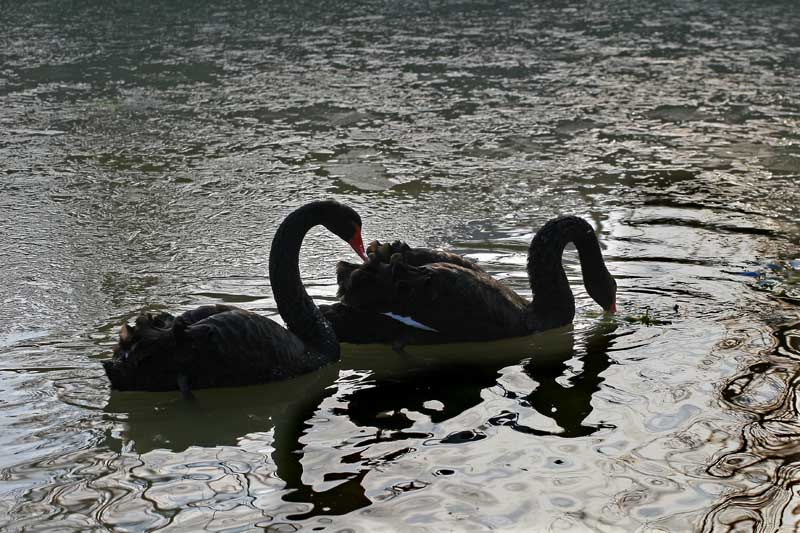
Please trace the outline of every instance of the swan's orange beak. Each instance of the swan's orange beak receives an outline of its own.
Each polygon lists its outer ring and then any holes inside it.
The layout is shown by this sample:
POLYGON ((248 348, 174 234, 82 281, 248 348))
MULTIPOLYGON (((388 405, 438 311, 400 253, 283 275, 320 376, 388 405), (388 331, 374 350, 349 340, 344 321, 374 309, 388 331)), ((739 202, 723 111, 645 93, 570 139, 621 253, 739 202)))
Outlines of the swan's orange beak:
POLYGON ((356 226, 356 230, 352 238, 347 242, 351 247, 359 256, 365 263, 368 259, 365 250, 361 233, 361 229, 360 226, 356 226))

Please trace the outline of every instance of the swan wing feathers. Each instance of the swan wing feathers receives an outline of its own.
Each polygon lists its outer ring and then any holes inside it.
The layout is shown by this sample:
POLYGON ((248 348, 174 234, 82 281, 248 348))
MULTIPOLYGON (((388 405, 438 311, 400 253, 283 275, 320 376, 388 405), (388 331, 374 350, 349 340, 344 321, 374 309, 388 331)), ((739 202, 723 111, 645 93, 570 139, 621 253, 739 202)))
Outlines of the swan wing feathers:
POLYGON ((507 287, 487 274, 450 263, 433 263, 419 268, 403 265, 396 265, 393 272, 395 287, 391 312, 410 317, 416 321, 434 329, 445 335, 467 340, 474 340, 505 337, 525 333, 524 317, 527 302, 507 287))
POLYGON ((236 385, 247 383, 261 383, 283 379, 310 371, 323 365, 320 355, 306 347, 302 340, 279 324, 270 319, 246 310, 234 308, 230 310, 214 314, 188 326, 182 334, 182 363, 194 387, 236 385), (204 380, 212 380, 213 384, 200 384, 204 380))
POLYGON ((226 305, 210 305, 196 308, 176 317, 167 313, 139 315, 134 326, 124 325, 120 331, 120 339, 112 358, 102 363, 114 390, 176 390, 179 375, 187 376, 191 388, 244 385, 268 382, 302 374, 323 366, 320 355, 307 347, 297 336, 270 319, 249 311, 226 305))
POLYGON ((370 243, 367 249, 367 253, 370 257, 374 257, 384 263, 391 263, 395 254, 399 254, 405 264, 412 266, 421 266, 434 263, 448 263, 457 265, 467 269, 484 272, 475 262, 455 253, 435 249, 425 248, 412 248, 404 242, 398 240, 391 243, 381 243, 377 240, 370 243))
POLYGON ((412 248, 404 255, 404 259, 407 264, 413 266, 422 266, 435 263, 444 263, 456 265, 466 269, 478 272, 484 272, 476 263, 460 255, 453 253, 440 250, 421 248, 412 248))
POLYGON ((363 311, 341 303, 330 305, 320 305, 319 308, 325 317, 332 325, 340 342, 361 344, 376 343, 392 343, 398 340, 407 339, 408 342, 423 344, 442 342, 437 334, 415 328, 385 315, 371 311, 363 311))
POLYGON ((525 334, 524 316, 527 302, 507 287, 485 273, 450 263, 434 263, 416 267, 395 258, 390 265, 374 260, 362 265, 340 263, 337 267, 340 295, 344 304, 362 312, 392 314, 407 317, 436 331, 442 338, 464 340, 483 340, 525 334))

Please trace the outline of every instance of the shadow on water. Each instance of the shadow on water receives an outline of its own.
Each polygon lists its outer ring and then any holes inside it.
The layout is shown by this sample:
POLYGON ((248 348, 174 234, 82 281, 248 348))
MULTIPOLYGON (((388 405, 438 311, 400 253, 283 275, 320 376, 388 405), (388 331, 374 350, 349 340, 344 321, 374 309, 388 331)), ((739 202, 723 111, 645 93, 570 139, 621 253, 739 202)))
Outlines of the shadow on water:
POLYGON ((193 446, 235 446, 241 436, 255 432, 267 432, 273 429, 276 420, 292 420, 314 411, 323 400, 333 392, 329 387, 335 382, 337 366, 331 365, 309 375, 272 384, 230 389, 224 388, 195 391, 196 401, 185 401, 176 393, 113 392, 104 410, 110 418, 119 422, 107 433, 106 444, 115 451, 131 450, 141 454, 158 449, 166 449, 177 453, 193 446))
POLYGON ((592 412, 592 397, 603 381, 602 373, 614 363, 609 355, 617 337, 617 322, 599 322, 594 328, 576 335, 571 328, 524 338, 481 344, 413 348, 410 354, 387 353, 380 357, 366 347, 353 347, 354 355, 309 376, 265 386, 197 391, 197 402, 185 402, 175 394, 112 393, 105 412, 118 422, 106 437, 109 448, 143 453, 160 448, 180 452, 191 446, 233 446, 247 433, 272 431, 272 456, 278 477, 285 483, 284 501, 312 505, 309 511, 287 517, 297 521, 323 515, 341 515, 373 504, 366 494, 364 479, 377 465, 391 462, 413 450, 415 445, 458 444, 487 438, 475 430, 456 431, 436 440, 433 434, 414 430, 416 413, 436 425, 451 419, 484 402, 483 391, 500 388, 502 396, 517 401, 521 411, 532 410, 552 419, 562 430, 548 432, 519 423, 520 413, 505 410, 490 417, 488 426, 504 426, 533 437, 579 438, 613 426, 583 423, 592 412), (348 470, 340 473, 331 465, 323 475, 323 483, 339 482, 325 491, 303 481, 304 436, 320 418, 339 417, 367 431, 366 435, 341 447, 338 462, 348 470), (521 369, 536 385, 527 393, 513 392, 498 382, 499 373, 510 365, 518 365, 521 353, 527 356, 521 369), (408 441, 410 446, 374 458, 366 453, 374 443, 408 441), (337 376, 347 374, 346 367, 364 367, 360 358, 372 354, 371 372, 356 370, 356 378, 337 376), (334 396, 339 406, 326 411, 322 402, 334 396), (459 352, 455 364, 440 354, 459 352), (581 371, 569 370, 581 364, 581 371))

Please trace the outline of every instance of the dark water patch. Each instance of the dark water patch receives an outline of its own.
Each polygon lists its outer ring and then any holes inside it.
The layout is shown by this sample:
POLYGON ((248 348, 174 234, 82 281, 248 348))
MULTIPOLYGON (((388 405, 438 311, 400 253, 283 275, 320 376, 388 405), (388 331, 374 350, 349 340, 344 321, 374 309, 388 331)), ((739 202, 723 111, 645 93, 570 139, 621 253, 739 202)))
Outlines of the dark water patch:
MULTIPOLYGON (((717 266, 718 262, 714 260, 709 260, 674 257, 628 257, 620 256, 612 258, 614 261, 623 262, 650 262, 662 264, 670 264, 668 263, 705 266, 717 266)), ((651 241, 644 239, 624 239, 624 240, 641 244, 647 243, 651 241)), ((620 277, 624 279, 625 275, 620 277)))
POLYGON ((701 111, 698 107, 683 105, 662 105, 644 114, 649 118, 657 119, 667 122, 680 122, 704 120, 710 119, 711 115, 701 111))
POLYGON ((571 135, 578 132, 581 132, 593 129, 599 129, 603 127, 603 125, 597 123, 590 119, 575 119, 569 120, 559 121, 555 129, 555 133, 558 135, 571 135))
POLYGON ((625 222, 633 226, 646 225, 651 226, 655 225, 684 226, 705 229, 712 229, 719 232, 739 233, 753 235, 762 235, 771 236, 775 235, 775 231, 770 229, 753 227, 742 227, 724 224, 712 224, 703 221, 678 218, 664 217, 662 218, 652 218, 627 221, 625 222))
POLYGON ((777 155, 760 159, 761 165, 771 172, 778 174, 785 174, 794 176, 795 178, 800 176, 800 154, 794 153, 777 155))
MULTIPOLYGON (((765 115, 756 109, 748 105, 730 105, 730 104, 723 107, 723 109, 719 110, 723 119, 727 122, 735 124, 743 124, 751 120, 762 120, 766 118, 765 115)), ((711 66, 712 70, 715 67, 711 66)))
POLYGON ((227 303, 234 303, 253 302, 263 300, 265 296, 253 296, 241 294, 218 293, 214 292, 198 292, 193 295, 212 299, 227 303))
MULTIPOLYGON (((442 444, 460 444, 478 441, 487 437, 480 432, 469 430, 463 430, 458 432, 448 435, 438 442, 442 444)), ((430 445, 431 441, 426 444, 430 445)))
MULTIPOLYGON (((676 198, 669 196, 665 196, 661 198, 652 197, 643 201, 643 205, 647 206, 683 209, 706 210, 716 207, 710 203, 691 201, 693 200, 676 198)), ((741 207, 736 211, 742 214, 747 214, 755 216, 763 216, 764 212, 750 211, 741 207)))
MULTIPOLYGON (((380 436, 360 441, 354 445, 358 447, 363 447, 384 442, 393 442, 411 439, 416 440, 430 438, 430 434, 414 432, 398 431, 388 431, 386 432, 381 432, 380 436)), ((383 429, 392 424, 386 424, 382 421, 380 425, 383 429)))
POLYGON ((323 131, 323 128, 333 129, 356 126, 369 126, 373 121, 386 118, 381 115, 373 112, 362 112, 351 108, 341 107, 332 103, 317 103, 310 106, 302 107, 289 106, 285 108, 273 103, 273 107, 261 107, 254 109, 244 109, 232 111, 225 116, 229 119, 243 118, 254 118, 263 123, 284 123, 293 124, 301 131, 306 130, 323 131))

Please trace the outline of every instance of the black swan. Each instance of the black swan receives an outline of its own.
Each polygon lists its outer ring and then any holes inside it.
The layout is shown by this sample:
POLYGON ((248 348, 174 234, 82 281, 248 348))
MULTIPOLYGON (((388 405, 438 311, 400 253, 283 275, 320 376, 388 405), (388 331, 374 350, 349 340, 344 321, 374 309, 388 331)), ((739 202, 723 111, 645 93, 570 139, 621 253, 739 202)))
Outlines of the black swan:
POLYGON ((336 329, 341 342, 411 344, 481 341, 525 335, 570 324, 575 314, 574 298, 562 265, 563 248, 571 241, 577 246, 585 286, 590 296, 607 312, 616 312, 616 282, 606 268, 597 238, 591 225, 580 217, 562 216, 549 221, 535 234, 529 249, 527 269, 534 298, 529 302, 464 258, 444 252, 411 248, 400 242, 388 245, 373 242, 369 248, 370 260, 360 266, 342 261, 336 266, 341 303, 323 310, 336 329), (352 327, 355 317, 360 317, 360 323, 370 325, 366 328, 358 329, 352 327))
POLYGON ((113 389, 158 391, 179 389, 187 396, 193 388, 248 385, 284 379, 307 373, 339 359, 340 354, 339 343, 335 331, 316 306, 302 284, 298 265, 300 248, 305 235, 313 226, 322 225, 348 243, 359 256, 366 259, 361 233, 361 219, 353 209, 334 201, 317 201, 299 208, 290 214, 279 226, 273 240, 269 260, 269 271, 272 288, 280 315, 286 322, 288 330, 270 319, 249 311, 226 305, 203 306, 174 317, 167 313, 139 315, 134 326, 122 325, 112 359, 102 362, 113 389))

